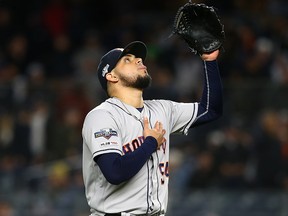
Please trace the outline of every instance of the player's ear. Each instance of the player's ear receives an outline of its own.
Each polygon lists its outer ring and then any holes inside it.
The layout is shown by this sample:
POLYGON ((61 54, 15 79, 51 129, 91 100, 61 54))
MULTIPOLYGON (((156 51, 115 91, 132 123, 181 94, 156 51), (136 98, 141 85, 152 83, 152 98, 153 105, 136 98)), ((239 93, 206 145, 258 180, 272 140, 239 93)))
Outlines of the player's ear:
POLYGON ((118 81, 118 77, 112 72, 114 71, 111 72, 106 74, 106 79, 111 82, 117 82, 118 81))

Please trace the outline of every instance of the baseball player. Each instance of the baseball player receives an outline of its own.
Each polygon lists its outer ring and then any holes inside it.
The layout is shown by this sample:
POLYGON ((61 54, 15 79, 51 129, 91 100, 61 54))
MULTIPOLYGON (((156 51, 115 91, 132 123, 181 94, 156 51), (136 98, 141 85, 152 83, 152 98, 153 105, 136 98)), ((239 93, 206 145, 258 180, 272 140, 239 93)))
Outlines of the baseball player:
POLYGON ((101 104, 90 111, 85 118, 82 131, 83 141, 83 176, 87 201, 91 210, 91 215, 96 216, 136 215, 140 216, 162 216, 166 213, 168 198, 169 166, 169 150, 170 142, 169 135, 173 133, 187 134, 189 128, 215 120, 222 114, 222 86, 217 63, 218 50, 211 53, 202 55, 205 80, 202 98, 200 102, 180 103, 167 100, 143 100, 142 94, 144 89, 150 85, 151 78, 144 63, 147 50, 145 43, 136 40, 124 48, 116 48, 110 51, 103 56, 98 67, 98 79, 109 98, 101 104))

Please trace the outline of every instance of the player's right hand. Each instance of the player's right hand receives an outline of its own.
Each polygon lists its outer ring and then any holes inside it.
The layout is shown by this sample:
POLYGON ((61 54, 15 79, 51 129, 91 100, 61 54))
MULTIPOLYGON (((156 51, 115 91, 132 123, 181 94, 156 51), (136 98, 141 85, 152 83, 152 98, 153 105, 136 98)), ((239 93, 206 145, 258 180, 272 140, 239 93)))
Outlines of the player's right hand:
POLYGON ((163 124, 157 120, 153 128, 150 128, 149 123, 149 121, 147 117, 145 117, 143 122, 144 124, 144 130, 143 134, 145 139, 147 136, 151 136, 155 138, 157 140, 158 148, 162 145, 165 140, 164 136, 167 130, 163 129, 163 124))
POLYGON ((205 61, 212 61, 216 60, 219 54, 219 50, 216 50, 211 53, 207 54, 205 54, 205 53, 201 55, 202 60, 205 61))

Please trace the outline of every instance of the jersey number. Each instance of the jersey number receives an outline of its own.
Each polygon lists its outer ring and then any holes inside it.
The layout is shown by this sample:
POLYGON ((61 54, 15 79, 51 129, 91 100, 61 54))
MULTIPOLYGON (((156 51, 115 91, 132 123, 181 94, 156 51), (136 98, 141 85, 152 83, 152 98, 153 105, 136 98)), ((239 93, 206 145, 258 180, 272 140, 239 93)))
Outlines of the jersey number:
POLYGON ((164 184, 165 180, 165 177, 167 177, 168 179, 169 175, 169 163, 168 161, 165 163, 160 163, 159 165, 159 169, 162 176, 161 179, 161 184, 164 184))

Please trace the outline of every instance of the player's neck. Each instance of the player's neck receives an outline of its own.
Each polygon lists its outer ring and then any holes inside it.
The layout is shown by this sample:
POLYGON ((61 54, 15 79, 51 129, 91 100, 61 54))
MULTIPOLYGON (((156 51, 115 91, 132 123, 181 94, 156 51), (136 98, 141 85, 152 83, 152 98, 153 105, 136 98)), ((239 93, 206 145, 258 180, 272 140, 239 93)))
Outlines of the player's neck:
POLYGON ((124 91, 122 90, 113 95, 113 97, 118 98, 120 100, 124 103, 132 106, 136 108, 140 108, 143 107, 143 98, 142 96, 143 92, 139 90, 133 89, 132 91, 131 89, 127 90, 125 89, 124 91))

